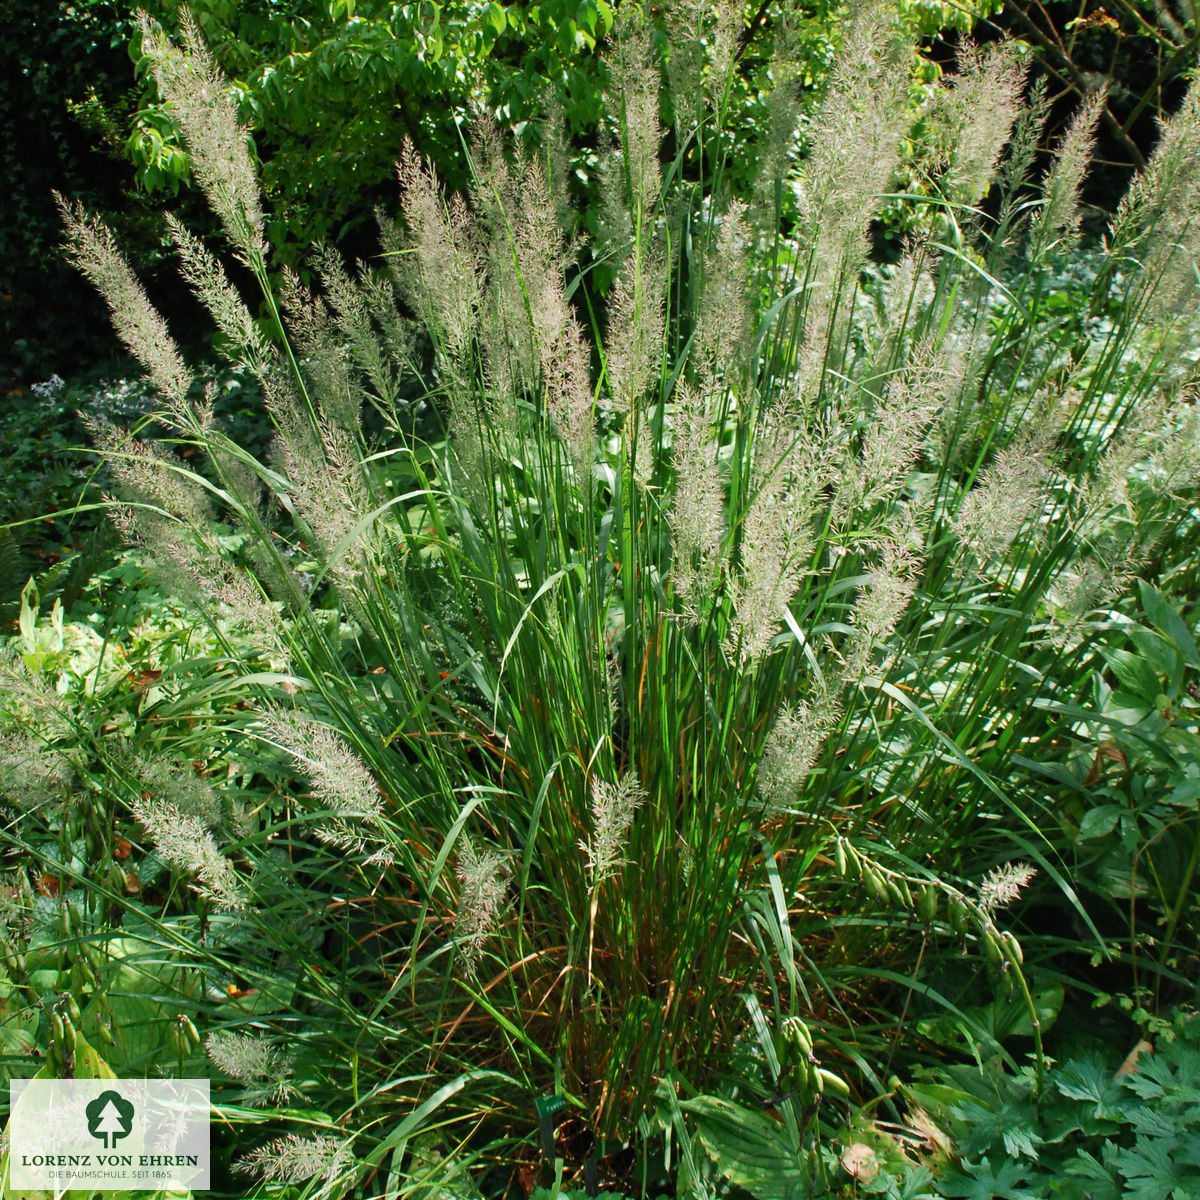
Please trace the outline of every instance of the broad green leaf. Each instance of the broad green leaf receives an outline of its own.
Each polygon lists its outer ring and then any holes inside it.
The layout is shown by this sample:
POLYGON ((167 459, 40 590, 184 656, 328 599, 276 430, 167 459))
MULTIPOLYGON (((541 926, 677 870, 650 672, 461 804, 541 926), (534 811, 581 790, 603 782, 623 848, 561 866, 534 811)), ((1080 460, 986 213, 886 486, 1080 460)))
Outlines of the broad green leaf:
POLYGON ((700 1096, 680 1104, 682 1109, 696 1119, 699 1138, 723 1177, 762 1200, 798 1200, 807 1194, 810 1174, 801 1148, 786 1145, 782 1126, 765 1115, 732 1101, 713 1096, 700 1096))

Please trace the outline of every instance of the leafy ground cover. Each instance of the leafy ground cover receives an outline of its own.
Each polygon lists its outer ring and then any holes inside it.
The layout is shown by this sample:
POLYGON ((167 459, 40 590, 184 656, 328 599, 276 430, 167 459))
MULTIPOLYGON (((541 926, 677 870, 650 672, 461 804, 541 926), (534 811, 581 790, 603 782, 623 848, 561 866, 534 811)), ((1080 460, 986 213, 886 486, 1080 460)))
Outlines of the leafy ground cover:
POLYGON ((602 201, 587 253, 554 157, 515 152, 485 120, 472 132, 470 186, 452 197, 411 145, 401 155, 402 220, 384 224, 382 257, 353 271, 328 248, 314 255, 315 295, 268 269, 265 219, 244 134, 195 27, 178 47, 147 22, 142 45, 241 273, 262 291, 251 310, 207 245, 174 222, 183 271, 219 327, 221 348, 270 416, 270 440, 187 368, 102 223, 63 202, 72 257, 103 293, 154 389, 154 414, 91 423, 126 556, 82 589, 76 615, 26 587, 3 670, 9 874, 3 1021, 10 1071, 44 1063, 215 1074, 223 1192, 236 1195, 519 1196, 611 1191, 628 1196, 1013 1195, 1150 1194, 1174 1160, 1179 1195, 1190 1194, 1197 917, 1195 555, 1195 353, 1178 310, 1191 295, 1198 101, 1189 95, 1084 271, 1068 269, 1099 101, 1084 105, 1047 168, 1035 154, 1046 105, 1014 46, 962 50, 957 72, 930 90, 915 156, 907 45, 884 5, 857 11, 797 176, 787 154, 800 103, 785 85, 771 101, 783 137, 747 193, 726 167, 738 143, 723 136, 730 66, 704 41, 665 46, 639 10, 624 8, 607 47, 609 127, 596 132, 602 201), (870 218, 897 201, 896 173, 920 169, 911 243, 896 265, 868 265, 870 218), (1113 1083, 1128 1046, 1144 1033, 1158 1052, 1113 1083), (129 610, 86 612, 89 594, 120 586, 129 610), (616 278, 602 307, 584 280, 597 263, 616 278))

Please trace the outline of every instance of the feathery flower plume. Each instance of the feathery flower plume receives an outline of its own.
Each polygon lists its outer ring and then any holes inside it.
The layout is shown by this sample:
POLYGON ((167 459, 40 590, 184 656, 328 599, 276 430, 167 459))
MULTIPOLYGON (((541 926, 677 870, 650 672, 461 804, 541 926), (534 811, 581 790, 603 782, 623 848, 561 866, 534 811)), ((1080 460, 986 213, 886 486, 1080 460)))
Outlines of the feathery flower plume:
POLYGON ((127 432, 85 420, 100 454, 106 458, 129 505, 117 505, 110 514, 124 537, 146 548, 163 583, 175 595, 203 608, 220 589, 222 576, 231 571, 216 540, 208 491, 188 477, 186 469, 157 443, 130 440, 127 432))
POLYGON ((319 452, 319 444, 312 426, 314 420, 324 420, 352 434, 360 428, 360 397, 351 387, 349 367, 342 351, 342 340, 331 319, 327 308, 307 289, 302 286, 295 272, 286 267, 281 271, 280 306, 288 321, 288 333, 303 371, 306 394, 302 395, 297 383, 287 372, 271 370, 262 381, 266 403, 279 428, 279 437, 300 462, 319 452), (319 397, 319 414, 313 406, 313 397, 319 397))
POLYGON ((666 264, 653 250, 648 252, 639 247, 629 254, 611 294, 605 348, 605 367, 614 408, 632 416, 655 384, 659 373, 665 332, 666 264))
POLYGON ((711 432, 711 423, 704 395, 681 381, 676 390, 679 417, 673 427, 672 457, 677 479, 668 515, 672 538, 672 559, 671 578, 675 595, 683 600, 688 619, 698 621, 706 601, 719 581, 725 528, 723 489, 711 432))
POLYGON ((1081 187, 1095 148, 1098 123, 1107 105, 1108 91, 1106 83, 1087 97, 1076 112, 1068 129, 1057 147, 1053 163, 1043 183, 1043 206, 1033 223, 1030 235, 1031 257, 1037 258, 1054 244, 1069 248, 1074 245, 1079 235, 1079 201, 1081 187))
MULTIPOLYGON (((498 129, 485 120, 476 135, 473 150, 478 186, 472 189, 472 206, 482 235, 482 252, 488 298, 481 306, 480 323, 489 405, 494 425, 510 433, 515 430, 516 404, 536 390, 540 375, 532 311, 533 298, 543 286, 542 269, 553 260, 557 217, 551 212, 547 221, 532 221, 526 213, 541 206, 541 198, 527 199, 506 159, 498 129)), ((526 167, 519 157, 517 169, 523 183, 526 167)))
POLYGON ((221 800, 211 785, 191 769, 180 769, 168 759, 138 760, 135 769, 145 791, 170 801, 178 812, 199 821, 207 828, 215 826, 221 817, 221 800))
POLYGON ((1074 640, 1089 613, 1108 608, 1128 587, 1146 561, 1149 549, 1140 538, 1136 511, 1129 489, 1130 475, 1136 466, 1153 473, 1155 459, 1173 452, 1164 448, 1164 427, 1165 400, 1161 397, 1141 405, 1128 421, 1124 432, 1106 448, 1091 478, 1085 479, 1076 496, 1075 533, 1087 552, 1056 577, 1045 594, 1051 615, 1049 641, 1062 646, 1074 640))
POLYGON ((1136 571, 1134 546, 1137 540, 1136 511, 1129 489, 1130 475, 1135 467, 1146 462, 1154 450, 1143 441, 1153 428, 1153 400, 1133 414, 1122 433, 1111 442, 1101 456, 1092 476, 1082 480, 1076 495, 1074 521, 1075 532, 1091 557, 1110 571, 1114 579, 1131 577, 1130 571, 1136 571))
POLYGON ((770 76, 775 82, 765 96, 766 113, 765 122, 767 132, 758 174, 754 182, 753 203, 749 212, 756 231, 773 231, 776 218, 776 187, 788 179, 792 159, 796 149, 802 109, 799 88, 796 82, 797 70, 794 64, 780 60, 773 63, 770 76))
POLYGON ((589 481, 594 451, 593 400, 587 350, 581 328, 566 299, 563 288, 564 248, 556 231, 555 215, 546 176, 540 162, 529 163, 521 178, 519 214, 514 233, 519 282, 527 299, 529 321, 537 354, 547 410, 566 445, 581 482, 589 481))
POLYGON ((942 186, 951 199, 970 205, 977 203, 990 189, 1001 154, 1008 142, 1019 111, 1027 70, 1018 57, 1019 44, 1007 42, 979 51, 967 40, 958 54, 958 74, 949 80, 950 86, 941 106, 943 144, 948 160, 942 186))
POLYGON ((48 738, 69 733, 72 727, 70 709, 59 697, 53 686, 44 674, 33 674, 13 644, 0 647, 0 711, 19 719, 38 729, 48 738))
POLYGON ((694 105, 701 92, 704 63, 704 44, 700 35, 710 6, 707 0, 670 0, 661 7, 666 45, 665 73, 668 97, 676 123, 685 122, 690 114, 684 107, 694 105))
POLYGON ((1134 258, 1140 263, 1143 294, 1148 298, 1145 326, 1152 335, 1177 325, 1177 308, 1195 294, 1196 266, 1200 253, 1200 191, 1194 184, 1200 168, 1200 84, 1193 80, 1178 111, 1160 123, 1161 135, 1148 162, 1122 198, 1111 226, 1109 259, 1134 258))
POLYGON ((1195 235, 1195 221, 1200 208, 1200 197, 1193 183, 1200 165, 1200 86, 1193 80, 1179 109, 1171 116, 1160 121, 1160 137, 1145 168, 1139 173, 1121 200, 1112 224, 1111 252, 1133 252, 1142 245, 1153 254, 1165 247, 1168 253, 1189 229, 1195 235))
POLYGON ((186 8, 179 8, 179 26, 184 48, 177 48, 144 10, 138 13, 137 21, 142 39, 142 50, 149 60, 154 80, 170 112, 178 121, 195 177, 233 244, 248 263, 261 262, 265 247, 259 190, 251 153, 250 130, 239 122, 228 84, 206 48, 200 29, 186 8))
POLYGON ((287 640, 287 629, 281 617, 281 605, 266 598, 259 583, 248 570, 230 563, 212 563, 206 588, 217 607, 219 615, 247 634, 275 670, 287 671, 291 655, 287 640))
POLYGON ((751 502, 741 521, 738 540, 739 568, 730 585, 736 618, 726 640, 725 653, 747 664, 762 656, 776 634, 785 609, 799 585, 815 542, 812 524, 816 495, 824 480, 828 447, 821 436, 803 443, 789 426, 763 426, 758 430, 751 476, 751 502))
POLYGON ((456 873, 461 885, 455 933, 468 968, 473 968, 482 950, 483 944, 494 927, 508 887, 509 868, 503 854, 493 849, 479 849, 470 837, 465 837, 462 842, 456 873))
POLYGON ((383 813, 382 798, 373 776, 342 735, 330 727, 296 710, 273 708, 262 714, 261 723, 265 739, 285 750, 298 768, 311 782, 313 795, 338 817, 373 824, 381 820, 383 813))
POLYGON ((891 4, 869 3, 857 7, 830 76, 825 99, 812 131, 810 155, 802 168, 801 203, 808 243, 817 246, 818 276, 827 281, 850 277, 867 255, 867 222, 891 177, 908 120, 905 98, 906 71, 899 69, 894 15, 891 4))
POLYGON ((264 371, 271 356, 271 348, 248 309, 232 285, 219 261, 177 217, 168 212, 166 219, 170 234, 179 254, 183 276, 212 316, 221 334, 227 339, 229 355, 257 376, 264 371))
MULTIPOLYGON (((349 274, 340 254, 331 247, 323 246, 318 251, 317 266, 326 298, 326 303, 333 315, 333 323, 340 336, 338 346, 354 365, 374 391, 371 402, 380 411, 386 413, 395 402, 399 380, 394 364, 373 324, 365 287, 349 274)), ((356 428, 357 421, 336 421, 350 432, 356 428)))
POLYGON ((27 729, 14 729, 0 732, 0 795, 6 795, 19 810, 28 811, 65 798, 70 793, 72 770, 70 762, 27 729))
POLYGON ((280 429, 274 447, 277 462, 289 479, 296 511, 311 530, 321 556, 335 578, 344 581, 351 580, 359 567, 356 557, 362 549, 370 531, 359 526, 361 515, 367 508, 360 463, 352 435, 339 423, 322 419, 319 428, 320 442, 299 422, 280 429))
MULTIPOLYGON (((368 270, 360 266, 358 286, 367 309, 382 337, 390 370, 394 372, 397 384, 402 376, 405 364, 414 359, 418 339, 415 323, 401 314, 397 302, 398 298, 391 273, 386 270, 368 270)), ((389 410, 381 413, 395 426, 396 418, 389 410)))
POLYGON ((661 192, 661 176, 658 158, 662 135, 658 116, 660 77, 652 56, 649 24, 639 5, 618 8, 614 36, 616 48, 610 59, 614 89, 607 98, 609 111, 619 114, 620 154, 631 186, 630 211, 634 226, 647 232, 661 192))
POLYGON ((667 48, 665 69, 669 100, 674 110, 676 122, 686 120, 689 114, 680 110, 685 106, 695 105, 702 97, 715 107, 720 104, 730 73, 738 35, 744 20, 740 5, 724 0, 714 4, 706 0, 672 0, 662 6, 667 48))
POLYGON ((914 244, 910 242, 884 284, 881 320, 887 332, 901 337, 910 326, 919 325, 921 315, 933 300, 935 293, 934 275, 937 263, 937 254, 922 243, 914 244))
MULTIPOLYGON (((289 655, 283 626, 277 608, 266 599, 245 569, 225 561, 213 535, 212 509, 207 493, 177 468, 175 459, 155 443, 130 440, 123 431, 87 422, 95 443, 121 485, 125 498, 139 505, 119 504, 110 498, 110 517, 125 540, 144 545, 154 560, 156 570, 175 594, 202 607, 212 604, 224 605, 233 621, 250 633, 270 659, 285 667, 289 655), (157 506, 168 516, 145 505, 157 506)), ((242 494, 248 495, 253 483, 242 481, 242 494)), ((242 464, 234 462, 226 468, 235 472, 242 464)))
POLYGON ((960 541, 971 550, 981 563, 1005 554, 1027 521, 1041 510, 1045 500, 1045 482, 1049 473, 1047 460, 1048 442, 1043 434, 1033 434, 999 450, 992 461, 980 474, 977 485, 965 496, 953 521, 953 527, 960 541))
POLYGON ((1107 554, 1104 559, 1090 558, 1077 563, 1062 572, 1046 592, 1046 603, 1051 613, 1046 640, 1052 645, 1063 646, 1071 644, 1080 633, 1090 613, 1108 609, 1117 598, 1126 592, 1143 563, 1131 546, 1125 546, 1126 557, 1119 559, 1107 554))
POLYGON ((732 70, 739 36, 746 25, 742 5, 735 0, 717 0, 715 6, 715 18, 706 40, 709 47, 710 60, 705 80, 705 90, 711 104, 715 107, 720 104, 732 70))
POLYGON ((246 908, 247 900, 244 888, 231 862, 222 855, 205 823, 196 816, 182 812, 178 806, 164 799, 139 799, 131 804, 133 814, 149 833, 157 852, 174 866, 196 878, 195 890, 223 909, 234 911, 246 908))
POLYGON ((549 318, 539 331, 538 344, 547 409, 567 447, 580 482, 585 484, 590 480, 594 449, 593 395, 589 376, 588 353, 579 323, 569 309, 559 285, 550 296, 544 298, 543 309, 549 318))
POLYGON ((155 309, 118 248, 111 230, 97 217, 88 215, 80 203, 67 201, 55 192, 55 199, 66 227, 66 249, 68 257, 98 290, 110 309, 117 333, 133 355, 141 364, 179 426, 185 430, 194 423, 185 399, 192 380, 161 316, 155 309))
MULTIPOLYGON (((87 420, 86 424, 97 450, 107 461, 127 500, 155 506, 165 511, 173 521, 192 529, 202 530, 213 524, 213 507, 206 489, 189 477, 183 461, 156 442, 136 440, 124 429, 87 420)), ((143 515, 137 512, 134 517, 135 528, 141 526, 143 515)))
MULTIPOLYGON (((881 2, 855 5, 845 38, 832 70, 823 105, 812 126, 808 141, 811 147, 795 185, 802 218, 802 240, 810 264, 802 341, 794 372, 791 407, 801 410, 822 387, 822 372, 830 345, 846 334, 847 306, 841 303, 843 290, 854 285, 868 252, 868 223, 890 182, 909 121, 905 93, 905 70, 900 67, 893 6, 881 2)), ((786 156, 777 155, 776 169, 786 163, 786 156)), ((780 102, 787 114, 786 95, 780 102)))
POLYGON ((1022 863, 1010 862, 992 869, 978 886, 978 896, 981 907, 990 915, 999 907, 1004 907, 1014 902, 1037 874, 1036 868, 1022 863))
POLYGON ((616 784, 597 778, 592 780, 591 797, 592 831, 590 838, 578 844, 586 856, 591 888, 593 892, 624 863, 622 854, 630 826, 637 809, 644 803, 646 796, 635 771, 628 771, 616 784))
POLYGON ((218 1068, 245 1086, 247 1091, 243 1101, 253 1106, 283 1103, 299 1093, 289 1081, 293 1070, 293 1056, 278 1049, 273 1039, 259 1033, 243 1034, 221 1029, 209 1034, 205 1043, 208 1056, 218 1068))
POLYGON ((716 374, 726 375, 737 360, 746 356, 752 320, 749 261, 750 232, 745 217, 745 205, 735 201, 720 221, 716 244, 705 258, 705 280, 697 317, 694 352, 701 369, 716 374))
POLYGON ((877 403, 873 421, 864 437, 860 454, 849 453, 844 464, 835 507, 835 518, 845 522, 890 500, 899 494, 918 456, 928 429, 940 407, 941 394, 950 378, 943 358, 923 345, 918 344, 905 368, 891 380, 877 403))
POLYGON ((890 543, 883 548, 879 563, 868 572, 869 582, 865 589, 860 590, 851 619, 853 630, 841 677, 850 682, 860 679, 865 672, 876 648, 886 642, 897 626, 915 592, 921 560, 911 549, 890 543))
POLYGON ((840 706, 828 692, 820 692, 811 703, 802 701, 793 709, 780 711, 765 741, 757 775, 757 785, 768 819, 782 814, 794 802, 814 764, 826 739, 840 718, 840 706))
POLYGON ((295 1134, 288 1134, 275 1139, 257 1148, 234 1163, 234 1169, 241 1173, 254 1175, 263 1180, 296 1183, 312 1179, 333 1180, 350 1164, 349 1141, 326 1135, 306 1138, 295 1134))
POLYGON ((1200 477, 1200 393, 1195 384, 1184 388, 1168 402, 1164 402, 1160 417, 1142 441, 1146 455, 1148 481, 1160 494, 1172 497, 1180 504, 1185 502, 1185 490, 1196 485, 1200 477))
POLYGON ((443 353, 444 365, 464 371, 477 314, 481 277, 477 249, 472 245, 470 219, 463 203, 458 197, 448 209, 442 199, 438 179, 432 168, 422 163, 411 141, 404 141, 396 169, 402 190, 402 212, 408 232, 408 245, 396 245, 390 238, 386 248, 392 255, 393 278, 412 311, 421 315, 443 353))

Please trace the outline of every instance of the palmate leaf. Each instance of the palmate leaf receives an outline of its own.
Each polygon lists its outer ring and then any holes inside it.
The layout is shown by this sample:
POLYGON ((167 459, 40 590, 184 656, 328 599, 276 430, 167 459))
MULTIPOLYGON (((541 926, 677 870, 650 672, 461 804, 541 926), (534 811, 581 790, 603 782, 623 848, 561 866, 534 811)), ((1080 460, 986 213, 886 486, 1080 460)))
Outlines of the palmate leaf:
MULTIPOLYGON (((1181 1164, 1185 1164, 1200 1169, 1200 1132, 1189 1132, 1180 1139, 1182 1149, 1176 1151, 1175 1161, 1181 1164)), ((1190 1114, 1191 1118, 1195 1120, 1195 1114, 1190 1114)))
POLYGON ((1171 1111, 1165 1111, 1162 1107, 1155 1105, 1140 1105, 1130 1111, 1128 1118, 1135 1132, 1153 1138, 1174 1138, 1180 1129, 1181 1124, 1178 1113, 1171 1111))
POLYGON ((1098 1119, 1113 1120, 1123 1119, 1127 1112, 1118 1085, 1113 1083, 1109 1069, 1098 1055, 1069 1060, 1055 1076, 1055 1087, 1066 1098, 1092 1104, 1091 1116, 1098 1119))
POLYGON ((1120 1190, 1117 1182, 1114 1162, 1118 1149, 1112 1142, 1105 1142, 1102 1148, 1103 1161, 1099 1160, 1086 1150, 1081 1149, 1063 1165, 1068 1177, 1061 1194, 1073 1200, 1119 1200, 1120 1190))
POLYGON ((936 1200, 940 1193, 934 1190, 933 1174, 928 1168, 909 1163, 905 1163, 902 1175, 891 1175, 879 1177, 865 1194, 880 1195, 886 1200, 936 1200))
POLYGON ((1121 1150, 1115 1159, 1117 1169, 1127 1182, 1122 1194, 1128 1200, 1194 1200, 1200 1195, 1200 1173, 1190 1172, 1184 1177, 1171 1143, 1152 1139, 1139 1134, 1133 1147, 1121 1150))
POLYGON ((1039 1134, 1036 1109, 1029 1105, 1003 1103, 994 1109, 973 1102, 955 1107, 953 1116, 964 1123, 968 1130, 961 1143, 963 1153, 969 1156, 992 1147, 998 1140, 1002 1141, 1006 1153, 1013 1158, 1026 1158, 1035 1162, 1038 1157, 1038 1147, 1044 1142, 1039 1134))
POLYGON ((1139 1061, 1137 1071, 1123 1077, 1121 1083, 1145 1100, 1167 1099, 1178 1104, 1200 1104, 1200 1088, 1193 1081, 1200 1079, 1200 1052, 1191 1047, 1178 1046, 1170 1055, 1143 1056, 1139 1061))
POLYGON ((1039 1200, 1040 1192, 1037 1188, 1017 1186, 1030 1180, 1031 1168, 1014 1162, 1006 1162, 996 1171, 986 1155, 977 1164, 963 1158, 960 1170, 944 1175, 938 1183, 941 1195, 959 1200, 1039 1200))

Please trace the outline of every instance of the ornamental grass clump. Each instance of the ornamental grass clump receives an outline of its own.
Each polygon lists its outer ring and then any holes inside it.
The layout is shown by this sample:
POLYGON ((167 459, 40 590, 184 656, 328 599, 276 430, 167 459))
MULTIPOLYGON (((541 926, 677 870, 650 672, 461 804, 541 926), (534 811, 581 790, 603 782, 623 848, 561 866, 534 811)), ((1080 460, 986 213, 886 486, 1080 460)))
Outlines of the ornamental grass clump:
MULTIPOLYGON (((930 106, 924 230, 894 269, 869 264, 869 239, 912 121, 889 4, 859 5, 795 180, 764 176, 747 201, 726 194, 719 85, 660 104, 664 65, 646 13, 624 5, 611 48, 610 120, 600 132, 606 206, 594 244, 578 248, 557 222, 569 209, 554 164, 479 127, 469 194, 448 196, 415 145, 400 149, 401 217, 382 220, 383 254, 352 270, 328 247, 315 255, 316 292, 270 274, 232 102, 186 16, 182 49, 144 21, 144 39, 164 100, 178 112, 198 179, 284 335, 269 341, 209 250, 173 221, 185 276, 211 309, 230 357, 258 378, 276 434, 270 457, 257 459, 184 392, 185 367, 101 223, 64 203, 70 255, 106 295, 126 340, 161 390, 162 447, 140 430, 102 430, 98 439, 128 493, 121 526, 161 561, 213 626, 260 639, 260 656, 218 664, 241 679, 242 732, 294 776, 285 808, 261 812, 217 863, 206 831, 154 800, 128 813, 207 902, 236 910, 302 972, 294 1011, 327 1092, 312 1100, 339 1125, 373 1130, 353 1145, 361 1177, 433 1119, 452 1124, 483 1165, 534 1154, 535 1100, 558 1094, 588 1128, 596 1157, 685 1128, 678 1101, 735 1081, 743 1096, 776 1092, 784 1138, 799 1156, 816 1128, 805 1090, 825 1086, 806 1057, 786 1089, 772 1039, 807 1021, 830 1061, 858 1038, 873 972, 904 970, 927 936, 956 936, 1021 982, 1019 949, 964 877, 1011 858, 996 817, 1044 855, 1012 755, 1031 755, 1086 639, 1087 612, 1113 602, 1123 571, 1172 534, 1171 492, 1192 487, 1195 458, 1118 483, 1164 451, 1135 431, 1148 405, 1153 429, 1192 427, 1192 378, 1158 289, 1182 287, 1196 242, 1181 180, 1200 140, 1191 96, 1122 209, 1092 299, 1116 313, 1102 337, 1082 336, 1045 302, 1042 268, 1075 239, 1076 198, 1099 101, 1087 104, 1039 186, 1004 147, 1034 126, 1015 49, 971 50, 930 106), (301 929, 271 914, 289 887, 308 904, 301 929), (777 203, 794 181, 800 220, 784 237, 777 203), (617 272, 603 304, 589 284, 597 264, 617 272), (742 1050, 771 1043, 756 1083, 742 1050), (670 111, 676 161, 659 161, 670 111), (390 1138, 397 1102, 417 1115, 390 1138), (214 518, 238 532, 239 551, 217 535, 214 518)), ((260 1152, 268 1177, 292 1178, 303 1153, 260 1152)), ((731 71, 729 14, 722 9, 712 60, 731 71)), ((309 1157, 326 1178, 344 1143, 324 1138, 309 1157)), ((677 75, 704 46, 685 42, 665 62, 677 75)), ((783 70, 776 112, 795 107, 783 70)), ((214 1004, 213 1023, 242 1019, 214 1004)), ((786 160, 768 145, 763 170, 786 160)))

